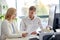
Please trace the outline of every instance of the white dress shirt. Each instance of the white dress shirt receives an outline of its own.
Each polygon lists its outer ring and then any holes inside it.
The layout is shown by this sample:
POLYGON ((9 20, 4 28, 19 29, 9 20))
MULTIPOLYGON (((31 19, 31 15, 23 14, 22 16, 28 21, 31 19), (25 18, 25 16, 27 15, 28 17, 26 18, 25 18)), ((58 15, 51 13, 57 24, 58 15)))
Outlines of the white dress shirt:
POLYGON ((39 17, 34 17, 34 19, 32 20, 28 17, 24 18, 23 18, 20 25, 20 31, 25 31, 29 33, 31 33, 37 30, 39 26, 41 29, 42 27, 41 22, 39 17))
POLYGON ((3 40, 7 40, 4 38, 16 38, 20 37, 20 33, 18 32, 17 25, 15 22, 10 23, 8 20, 4 20, 2 23, 1 28, 1 39, 3 40), (13 29, 11 24, 13 24, 15 32, 16 33, 13 33, 13 29))

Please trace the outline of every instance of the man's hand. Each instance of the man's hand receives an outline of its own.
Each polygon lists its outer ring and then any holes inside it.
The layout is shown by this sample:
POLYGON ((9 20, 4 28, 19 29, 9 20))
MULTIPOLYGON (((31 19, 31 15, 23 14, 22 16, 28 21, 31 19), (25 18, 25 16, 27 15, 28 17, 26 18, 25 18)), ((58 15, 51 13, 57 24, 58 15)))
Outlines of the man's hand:
POLYGON ((22 37, 26 37, 28 34, 29 33, 22 33, 22 37))
POLYGON ((30 34, 33 35, 37 34, 37 32, 35 31, 30 34))

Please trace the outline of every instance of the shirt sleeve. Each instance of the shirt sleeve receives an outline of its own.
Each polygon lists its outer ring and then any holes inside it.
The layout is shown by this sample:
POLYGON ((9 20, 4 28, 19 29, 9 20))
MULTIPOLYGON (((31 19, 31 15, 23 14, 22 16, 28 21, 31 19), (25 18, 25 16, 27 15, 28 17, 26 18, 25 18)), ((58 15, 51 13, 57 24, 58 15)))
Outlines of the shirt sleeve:
POLYGON ((26 26, 24 22, 24 20, 22 20, 20 24, 20 31, 26 31, 26 26))

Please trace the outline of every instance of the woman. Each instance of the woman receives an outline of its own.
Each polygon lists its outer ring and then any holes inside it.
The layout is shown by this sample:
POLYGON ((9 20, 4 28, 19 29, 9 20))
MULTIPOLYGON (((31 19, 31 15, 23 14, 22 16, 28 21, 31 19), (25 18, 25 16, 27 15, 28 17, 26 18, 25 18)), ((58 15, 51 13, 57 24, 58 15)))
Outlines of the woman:
POLYGON ((18 31, 16 23, 15 24, 14 20, 16 17, 16 9, 14 8, 9 8, 7 11, 7 12, 5 16, 5 20, 2 22, 1 29, 2 38, 0 39, 5 40, 7 39, 5 38, 11 38, 20 37, 20 35, 18 31))

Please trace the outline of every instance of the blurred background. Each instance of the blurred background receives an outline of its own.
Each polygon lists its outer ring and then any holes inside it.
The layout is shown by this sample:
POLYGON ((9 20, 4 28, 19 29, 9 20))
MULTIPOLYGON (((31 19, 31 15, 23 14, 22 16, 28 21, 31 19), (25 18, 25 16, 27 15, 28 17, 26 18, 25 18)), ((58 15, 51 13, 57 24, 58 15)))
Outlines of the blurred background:
MULTIPOLYGON (((59 12, 59 8, 60 2, 59 3, 60 0, 0 0, 0 20, 3 21, 4 19, 4 17, 8 8, 13 7, 17 9, 17 18, 16 18, 18 25, 18 30, 19 28, 21 19, 27 16, 28 15, 28 11, 29 7, 34 5, 37 9, 36 11, 36 15, 41 18, 41 22, 44 28, 46 27, 44 26, 48 25, 48 22, 49 14, 53 14, 55 10, 56 5, 57 7, 57 11, 55 12, 59 12), (53 11, 52 12, 52 10, 53 10, 53 11)), ((1 23, 1 22, 0 21, 0 23, 1 23)), ((39 30, 39 29, 38 28, 38 30, 39 30)))

